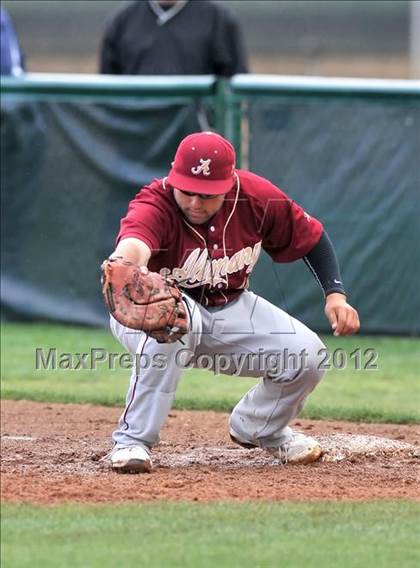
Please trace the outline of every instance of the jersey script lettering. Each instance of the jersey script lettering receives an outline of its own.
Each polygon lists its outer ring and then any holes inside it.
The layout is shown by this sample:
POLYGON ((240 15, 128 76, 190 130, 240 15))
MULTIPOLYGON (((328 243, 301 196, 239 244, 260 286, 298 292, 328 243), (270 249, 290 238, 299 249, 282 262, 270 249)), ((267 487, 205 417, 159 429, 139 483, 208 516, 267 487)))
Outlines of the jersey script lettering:
POLYGON ((253 247, 248 246, 238 251, 230 257, 226 255, 219 259, 209 259, 207 249, 196 248, 187 257, 182 267, 171 270, 167 268, 160 269, 160 273, 162 277, 173 278, 185 288, 194 288, 199 286, 208 285, 214 286, 220 283, 227 284, 227 280, 226 276, 242 270, 247 267, 246 274, 251 273, 259 257, 261 250, 261 241, 256 243, 253 247))

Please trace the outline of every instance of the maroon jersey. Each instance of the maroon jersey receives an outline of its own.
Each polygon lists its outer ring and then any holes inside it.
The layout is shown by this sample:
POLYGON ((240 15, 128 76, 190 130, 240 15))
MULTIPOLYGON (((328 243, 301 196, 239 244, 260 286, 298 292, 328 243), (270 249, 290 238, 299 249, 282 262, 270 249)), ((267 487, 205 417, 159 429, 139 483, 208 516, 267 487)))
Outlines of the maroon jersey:
POLYGON ((238 182, 226 196, 221 209, 204 225, 193 225, 183 215, 174 198, 172 188, 166 185, 164 180, 156 180, 143 188, 130 203, 127 215, 122 219, 117 241, 129 237, 135 237, 146 243, 153 252, 148 265, 150 270, 159 272, 176 280, 179 286, 197 301, 206 306, 220 306, 237 298, 248 285, 250 275, 258 259, 262 247, 277 262, 289 262, 303 257, 319 242, 323 229, 322 224, 307 213, 278 188, 266 179, 244 170, 237 170, 238 182))

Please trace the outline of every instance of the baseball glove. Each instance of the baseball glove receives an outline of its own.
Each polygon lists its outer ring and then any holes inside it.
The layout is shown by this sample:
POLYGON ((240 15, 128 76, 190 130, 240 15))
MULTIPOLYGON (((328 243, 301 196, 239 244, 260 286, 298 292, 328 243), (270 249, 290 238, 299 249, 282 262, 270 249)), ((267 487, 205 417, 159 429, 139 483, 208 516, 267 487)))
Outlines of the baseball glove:
POLYGON ((164 279, 157 273, 148 271, 147 267, 142 267, 121 258, 112 258, 104 261, 101 267, 102 271, 102 292, 109 311, 118 322, 129 328, 143 331, 161 343, 171 343, 181 339, 188 330, 188 323, 186 309, 179 290, 173 282, 164 279))

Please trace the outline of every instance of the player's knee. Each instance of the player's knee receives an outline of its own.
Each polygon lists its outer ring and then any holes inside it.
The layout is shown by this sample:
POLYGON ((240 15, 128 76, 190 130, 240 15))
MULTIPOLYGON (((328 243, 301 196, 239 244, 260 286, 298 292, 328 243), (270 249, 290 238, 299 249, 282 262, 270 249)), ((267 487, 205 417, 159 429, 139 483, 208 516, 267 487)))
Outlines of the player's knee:
POLYGON ((278 369, 271 368, 267 374, 268 378, 271 378, 273 382, 282 383, 286 383, 300 381, 307 383, 309 387, 314 388, 322 378, 325 372, 322 367, 322 362, 326 348, 321 340, 315 333, 311 333, 308 338, 306 345, 297 351, 291 351, 284 349, 280 354, 281 363, 278 369))

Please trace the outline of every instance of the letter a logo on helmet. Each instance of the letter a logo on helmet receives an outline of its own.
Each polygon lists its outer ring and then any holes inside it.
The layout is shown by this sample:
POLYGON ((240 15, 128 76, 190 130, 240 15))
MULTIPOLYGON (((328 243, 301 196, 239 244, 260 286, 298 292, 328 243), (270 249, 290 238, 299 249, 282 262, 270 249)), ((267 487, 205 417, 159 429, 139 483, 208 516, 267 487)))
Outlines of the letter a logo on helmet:
POLYGON ((211 162, 211 159, 204 160, 203 158, 200 158, 200 165, 195 167, 191 167, 191 172, 195 175, 199 175, 202 171, 203 175, 207 176, 211 175, 210 169, 209 166, 211 162))

